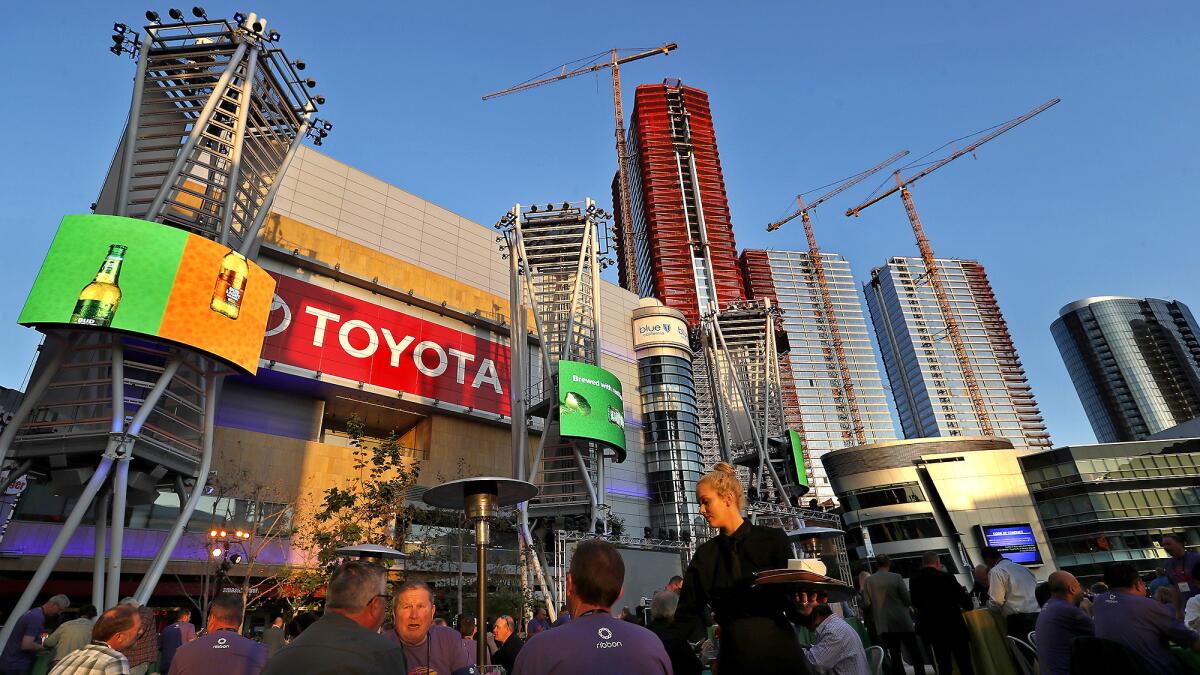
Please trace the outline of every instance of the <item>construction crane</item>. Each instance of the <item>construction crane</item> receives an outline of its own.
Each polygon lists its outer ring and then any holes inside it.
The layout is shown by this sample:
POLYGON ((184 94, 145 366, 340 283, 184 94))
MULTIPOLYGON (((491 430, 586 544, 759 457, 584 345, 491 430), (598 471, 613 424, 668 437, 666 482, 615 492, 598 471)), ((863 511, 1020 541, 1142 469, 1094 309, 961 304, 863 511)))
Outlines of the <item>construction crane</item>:
POLYGON ((620 58, 617 49, 610 49, 610 61, 592 64, 569 70, 565 64, 559 74, 530 81, 484 95, 483 100, 488 100, 538 87, 547 84, 598 71, 607 68, 611 68, 614 106, 616 146, 619 166, 618 175, 620 206, 620 223, 627 287, 637 292, 638 286, 638 276, 635 261, 633 229, 630 220, 631 200, 628 169, 620 75, 620 65, 659 54, 665 55, 679 46, 672 42, 655 49, 620 58))
POLYGON ((797 196, 797 210, 783 219, 770 223, 767 227, 768 232, 777 230, 783 225, 797 217, 801 217, 809 248, 809 259, 815 270, 821 297, 821 307, 828 327, 842 382, 842 390, 850 416, 855 444, 863 445, 866 441, 864 429, 855 394, 852 375, 849 368, 819 248, 817 244, 809 214, 814 208, 909 154, 909 150, 903 150, 874 166, 844 181, 832 190, 806 205, 801 194, 797 196))
POLYGON ((927 166, 907 179, 903 178, 899 169, 894 174, 896 186, 846 211, 846 216, 858 216, 861 211, 899 191, 918 245, 925 268, 925 275, 933 289, 957 363, 962 373, 981 431, 983 435, 994 435, 994 428, 973 369, 969 361, 958 322, 953 313, 947 292, 938 270, 933 250, 925 234, 909 189, 913 183, 960 157, 972 152, 984 144, 1059 103, 1061 99, 1056 97, 1020 116, 999 125, 969 145, 927 166))

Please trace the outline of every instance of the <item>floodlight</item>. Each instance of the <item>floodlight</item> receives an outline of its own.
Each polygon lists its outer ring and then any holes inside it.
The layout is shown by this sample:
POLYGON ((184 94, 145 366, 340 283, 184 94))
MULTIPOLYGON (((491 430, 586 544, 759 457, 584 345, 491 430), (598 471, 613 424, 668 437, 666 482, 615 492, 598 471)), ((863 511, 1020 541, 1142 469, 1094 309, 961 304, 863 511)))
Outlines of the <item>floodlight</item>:
POLYGON ((225 537, 227 536, 227 532, 223 530, 221 530, 219 534, 220 534, 221 537, 225 537))
POLYGON ((311 78, 308 78, 304 80, 304 84, 309 88, 314 88, 317 84, 315 80, 311 78))
POLYGON ((237 564, 241 563, 243 558, 240 553, 234 553, 229 557, 229 561, 233 564, 237 564))
POLYGON ((118 48, 123 44, 124 38, 123 34, 115 34, 111 36, 113 41, 118 48))
POLYGON ((183 21, 183 12, 176 8, 171 8, 168 13, 171 18, 179 21, 183 21))
POLYGON ((324 105, 326 101, 325 97, 321 95, 315 95, 314 99, 318 105, 324 105))
POLYGON ((255 21, 251 26, 252 31, 256 33, 262 32, 263 25, 260 21, 255 21))
POLYGON ((218 531, 214 529, 210 531, 209 536, 213 538, 216 538, 218 534, 218 531))
POLYGON ((305 62, 301 60, 297 60, 293 62, 293 66, 298 70, 301 71, 305 70, 306 66, 305 62))
POLYGON ((568 202, 564 201, 562 207, 563 210, 565 210, 569 209, 569 205, 568 202))
POLYGON ((530 208, 530 212, 537 212, 537 206, 535 205, 531 205, 530 208))
POLYGON ((203 7, 197 6, 192 7, 192 14, 197 18, 203 19, 207 20, 208 18, 205 11, 203 7))
POLYGON ((549 204, 549 202, 546 207, 546 211, 550 211, 554 209, 553 204, 549 204))
POLYGON ((126 24, 120 23, 114 23, 113 29, 115 33, 122 34, 126 32, 127 28, 126 24))
POLYGON ((234 12, 234 20, 236 24, 240 25, 245 22, 246 16, 242 12, 234 12))
POLYGON ((271 30, 268 34, 268 39, 273 42, 277 42, 280 41, 280 34, 275 30, 271 30))
POLYGON ((145 16, 147 20, 153 23, 160 23, 159 13, 152 11, 146 11, 145 16))
POLYGON ((331 131, 333 127, 332 123, 327 121, 326 120, 323 124, 323 128, 327 131, 331 131))
POLYGON ((211 554, 213 558, 217 558, 221 557, 224 553, 223 549, 219 547, 212 548, 211 554))

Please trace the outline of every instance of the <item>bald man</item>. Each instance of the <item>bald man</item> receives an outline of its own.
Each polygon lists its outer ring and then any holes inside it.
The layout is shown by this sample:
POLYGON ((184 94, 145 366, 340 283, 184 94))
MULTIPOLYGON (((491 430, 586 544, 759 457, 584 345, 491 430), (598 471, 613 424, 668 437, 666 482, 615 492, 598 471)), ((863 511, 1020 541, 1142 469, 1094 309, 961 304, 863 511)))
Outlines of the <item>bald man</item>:
POLYGON ((1078 606, 1084 595, 1080 583, 1071 573, 1059 570, 1049 576, 1047 583, 1051 596, 1037 618, 1036 627, 1036 646, 1040 670, 1043 675, 1069 675, 1071 643, 1074 638, 1095 635, 1094 621, 1078 606))

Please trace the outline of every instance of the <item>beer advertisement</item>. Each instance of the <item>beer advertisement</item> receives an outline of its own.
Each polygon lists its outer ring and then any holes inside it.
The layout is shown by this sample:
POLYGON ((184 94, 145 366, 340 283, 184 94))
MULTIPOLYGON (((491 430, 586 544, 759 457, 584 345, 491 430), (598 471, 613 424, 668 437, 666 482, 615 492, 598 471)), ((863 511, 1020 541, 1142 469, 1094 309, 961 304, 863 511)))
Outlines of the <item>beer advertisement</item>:
POLYGON ((617 450, 620 462, 624 460, 626 443, 624 425, 624 414, 621 383, 615 375, 599 367, 586 363, 564 360, 558 362, 559 382, 560 432, 562 437, 589 439, 605 444, 617 450))
POLYGON ((64 217, 18 320, 23 325, 107 329, 157 337, 202 351, 251 373, 256 371, 275 284, 274 279, 253 262, 218 243, 163 224, 109 215, 71 215, 64 217))

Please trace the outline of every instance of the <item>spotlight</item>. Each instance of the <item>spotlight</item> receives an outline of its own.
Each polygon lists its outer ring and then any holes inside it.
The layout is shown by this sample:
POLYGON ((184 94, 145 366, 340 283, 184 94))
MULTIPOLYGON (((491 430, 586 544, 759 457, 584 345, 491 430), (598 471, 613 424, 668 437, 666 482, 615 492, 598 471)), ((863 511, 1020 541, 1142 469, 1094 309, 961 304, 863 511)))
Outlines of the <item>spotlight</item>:
POLYGON ((160 23, 159 13, 152 11, 146 11, 145 14, 146 19, 152 23, 160 23))
POLYGON ((171 18, 182 22, 184 14, 178 9, 176 8, 171 8, 168 13, 171 18))
POLYGON ((324 138, 328 136, 328 132, 323 129, 319 129, 321 130, 318 130, 318 135, 320 138, 324 138))
POLYGON ((563 210, 567 210, 569 209, 569 205, 568 202, 564 201, 562 207, 563 210))
POLYGON ((124 42, 124 38, 123 34, 115 34, 111 36, 111 37, 115 45, 114 49, 119 49, 124 42))
POLYGON ((280 34, 276 30, 271 30, 268 34, 268 39, 273 42, 277 42, 280 41, 280 34))
POLYGON ((246 16, 241 12, 235 12, 233 17, 236 24, 241 25, 246 20, 246 16))
POLYGON ((224 553, 223 549, 219 547, 212 548, 211 554, 213 558, 217 558, 222 557, 224 553))
POLYGON ((324 105, 326 101, 325 97, 321 95, 315 95, 314 99, 318 105, 324 105))
POLYGON ((549 202, 546 207, 546 211, 550 211, 554 209, 553 204, 549 204, 549 202))
POLYGON ((304 84, 309 88, 315 88, 316 84, 317 84, 315 80, 311 78, 304 79, 304 84))
POLYGON ((229 562, 236 565, 242 562, 242 555, 239 553, 233 553, 229 558, 229 562))
POLYGON ((122 23, 115 23, 113 27, 114 32, 118 34, 123 34, 127 31, 127 26, 122 23))
POLYGON ((530 212, 532 212, 536 213, 537 211, 538 210, 536 205, 531 205, 530 210, 530 212))
POLYGON ((205 11, 203 7, 197 6, 192 7, 192 14, 197 18, 207 20, 208 18, 205 11))
POLYGON ((298 70, 301 71, 305 70, 306 66, 305 62, 301 60, 297 60, 293 62, 293 66, 298 70))
POLYGON ((262 23, 256 20, 251 26, 252 31, 256 33, 260 33, 263 27, 262 23))
POLYGON ((210 531, 209 536, 213 538, 217 537, 218 531, 214 529, 210 531))
POLYGON ((332 123, 327 121, 323 123, 323 128, 327 131, 331 131, 333 127, 332 123))
POLYGON ((224 538, 225 537, 227 536, 227 532, 223 530, 222 529, 219 533, 220 537, 224 538))

